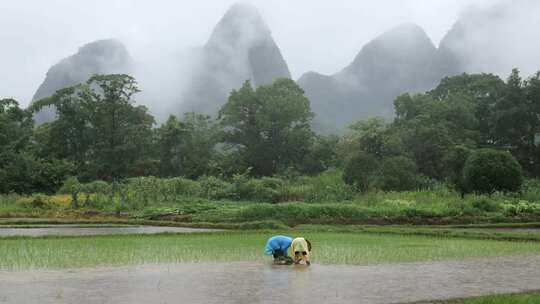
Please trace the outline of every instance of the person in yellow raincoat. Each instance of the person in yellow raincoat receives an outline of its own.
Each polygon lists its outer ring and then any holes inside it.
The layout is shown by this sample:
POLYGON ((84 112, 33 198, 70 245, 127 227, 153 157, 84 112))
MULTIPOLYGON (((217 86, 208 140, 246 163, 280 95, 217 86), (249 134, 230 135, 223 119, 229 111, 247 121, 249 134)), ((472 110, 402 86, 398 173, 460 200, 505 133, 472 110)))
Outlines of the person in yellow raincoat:
POLYGON ((311 249, 312 249, 310 241, 302 237, 298 237, 293 240, 291 244, 290 249, 292 253, 295 264, 300 264, 302 260, 303 261, 309 266, 311 262, 310 258, 311 254, 311 249))

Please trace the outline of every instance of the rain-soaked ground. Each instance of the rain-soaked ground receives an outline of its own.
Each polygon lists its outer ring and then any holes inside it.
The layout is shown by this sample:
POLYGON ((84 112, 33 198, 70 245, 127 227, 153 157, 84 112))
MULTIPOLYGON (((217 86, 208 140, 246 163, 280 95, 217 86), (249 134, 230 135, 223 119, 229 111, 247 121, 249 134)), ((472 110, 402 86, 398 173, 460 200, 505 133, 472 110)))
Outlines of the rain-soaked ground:
POLYGON ((462 298, 497 293, 511 293, 540 290, 540 256, 529 256, 466 260, 461 262, 441 262, 372 266, 332 266, 315 264, 310 267, 302 266, 275 266, 259 263, 219 263, 147 265, 135 267, 101 268, 89 269, 12 271, 0 272, 0 303, 25 303, 29 304, 66 303, 92 304, 97 303, 133 304, 196 303, 206 304, 237 303, 308 303, 312 304, 351 303, 427 303, 436 299, 462 298))
POLYGON ((147 226, 114 227, 77 227, 66 225, 57 226, 34 228, 4 228, 0 227, 0 237, 15 236, 45 236, 49 235, 70 236, 95 235, 127 234, 152 234, 168 232, 173 233, 183 233, 200 232, 219 231, 214 229, 185 228, 181 227, 169 227, 147 226))

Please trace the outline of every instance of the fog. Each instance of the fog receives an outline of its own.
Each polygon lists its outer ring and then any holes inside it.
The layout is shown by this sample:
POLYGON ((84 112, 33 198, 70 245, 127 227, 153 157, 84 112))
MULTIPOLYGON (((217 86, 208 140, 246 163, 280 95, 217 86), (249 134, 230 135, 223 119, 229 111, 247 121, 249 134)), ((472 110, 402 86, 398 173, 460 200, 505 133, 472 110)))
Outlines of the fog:
MULTIPOLYGON (((117 38, 125 43, 133 58, 141 64, 141 69, 149 68, 140 81, 149 84, 144 90, 160 90, 151 84, 165 83, 171 86, 180 81, 176 78, 187 75, 168 73, 179 69, 187 71, 190 60, 174 63, 172 58, 180 58, 187 50, 203 45, 209 37, 213 28, 234 0, 212 0, 186 1, 162 0, 156 1, 116 0, 98 0, 84 3, 68 0, 16 0, 0 0, 0 42, 0 96, 16 98, 23 105, 27 105, 36 89, 43 80, 49 67, 63 58, 75 53, 81 45, 98 39, 117 38)), ((477 0, 397 1, 393 0, 373 1, 343 0, 339 1, 311 0, 282 1, 277 0, 248 0, 259 9, 270 29, 295 79, 305 72, 314 70, 323 73, 334 73, 350 63, 362 46, 377 35, 401 23, 409 22, 418 24, 424 28, 434 43, 438 43, 464 9, 471 6, 487 7, 495 1, 477 0)))
POLYGON ((449 36, 447 43, 449 48, 465 60, 466 70, 472 72, 484 72, 495 73, 503 77, 509 74, 512 68, 518 67, 522 71, 522 76, 527 77, 540 70, 540 1, 534 0, 516 0, 512 1, 503 1, 484 9, 469 8, 462 13, 459 26, 449 36), (457 36, 459 41, 452 41, 457 36))

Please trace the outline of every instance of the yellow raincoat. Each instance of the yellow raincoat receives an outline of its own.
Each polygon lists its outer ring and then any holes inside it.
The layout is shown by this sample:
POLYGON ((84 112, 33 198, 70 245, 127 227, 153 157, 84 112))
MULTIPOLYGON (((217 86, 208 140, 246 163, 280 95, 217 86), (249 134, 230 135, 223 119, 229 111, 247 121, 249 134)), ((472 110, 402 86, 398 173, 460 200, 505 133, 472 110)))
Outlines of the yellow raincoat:
POLYGON ((298 261, 303 260, 310 264, 310 249, 307 241, 302 237, 298 237, 293 240, 291 245, 290 248, 291 252, 291 256, 294 257, 295 261, 300 262, 298 261), (307 253, 304 255, 301 253, 303 252, 307 253), (298 252, 299 254, 297 255, 294 253, 298 252))

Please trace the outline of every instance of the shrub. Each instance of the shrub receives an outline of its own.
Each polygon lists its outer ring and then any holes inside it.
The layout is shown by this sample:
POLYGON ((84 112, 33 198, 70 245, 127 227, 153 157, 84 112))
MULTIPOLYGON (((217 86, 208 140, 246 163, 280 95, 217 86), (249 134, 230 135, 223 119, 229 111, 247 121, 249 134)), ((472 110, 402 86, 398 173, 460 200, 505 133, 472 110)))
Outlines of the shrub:
POLYGON ((69 177, 69 179, 68 177, 61 188, 60 187, 59 193, 64 194, 70 194, 71 196, 71 207, 75 209, 79 207, 78 200, 78 195, 81 191, 81 185, 76 177, 69 177))
POLYGON ((16 203, 20 205, 21 207, 31 209, 47 209, 51 207, 51 205, 49 201, 49 197, 47 195, 40 193, 36 193, 29 196, 17 196, 16 203))
POLYGON ((446 175, 448 180, 455 188, 459 192, 463 195, 467 190, 466 184, 463 177, 463 169, 467 160, 471 153, 471 150, 465 146, 461 145, 453 147, 445 156, 443 160, 445 164, 446 171, 446 175))
POLYGON ((41 208, 39 209, 47 208, 48 206, 47 196, 42 194, 38 194, 40 193, 32 195, 30 202, 30 206, 33 208, 41 208))
POLYGON ((127 183, 118 184, 116 190, 118 190, 122 201, 125 203, 129 202, 131 204, 146 206, 151 201, 155 201, 168 193, 164 187, 164 180, 151 176, 146 177, 139 177, 131 178, 126 180, 127 183))
POLYGON ((528 202, 528 201, 521 200, 516 203, 512 204, 510 203, 506 203, 502 205, 505 214, 508 215, 535 214, 540 216, 540 204, 528 202))
POLYGON ((296 189, 301 191, 301 195, 296 196, 307 202, 340 202, 354 199, 356 194, 352 186, 348 185, 344 182, 342 172, 338 170, 332 169, 317 176, 309 177, 305 177, 299 180, 296 189))
POLYGON ((464 200, 460 200, 451 204, 448 214, 452 216, 473 216, 477 215, 482 212, 481 211, 481 210, 474 207, 470 202, 464 200))
POLYGON ((481 193, 486 193, 491 194, 496 191, 511 192, 515 192, 519 190, 523 181, 522 169, 517 161, 510 153, 506 152, 489 149, 483 149, 473 152, 466 162, 463 171, 464 179, 470 191, 481 193))
POLYGON ((237 200, 244 199, 248 199, 251 195, 251 190, 248 184, 250 180, 249 171, 252 169, 248 169, 247 171, 241 174, 234 174, 232 178, 232 185, 230 198, 237 200))
POLYGON ((98 198, 103 195, 108 195, 112 190, 111 185, 104 181, 98 180, 85 184, 81 184, 81 191, 85 196, 84 203, 84 207, 93 208, 99 209, 104 207, 104 201, 98 198))
POLYGON ((530 180, 526 180, 523 184, 522 191, 522 198, 525 200, 529 201, 540 202, 540 180, 538 179, 528 179, 530 180))
POLYGON ((276 178, 265 177, 260 179, 251 179, 246 185, 249 195, 244 198, 251 200, 259 202, 270 202, 274 203, 278 202, 281 194, 281 190, 283 186, 283 182, 280 178, 276 178))
POLYGON ((169 194, 167 196, 180 196, 195 197, 200 196, 201 192, 201 188, 200 184, 196 181, 181 177, 175 177, 177 178, 164 179, 165 188, 164 192, 169 194))
POLYGON ((493 201, 485 198, 480 198, 482 199, 475 200, 473 201, 472 206, 477 209, 482 211, 489 212, 495 212, 499 210, 500 209, 500 205, 493 201))
POLYGON ((418 179, 416 163, 408 157, 398 156, 385 159, 382 164, 380 174, 378 181, 380 188, 386 191, 403 191, 412 190, 418 187, 418 179))
POLYGON ((258 221, 246 222, 241 224, 236 228, 241 229, 285 229, 290 228, 282 222, 280 221, 270 220, 266 220, 264 221, 258 221))
POLYGON ((404 213, 406 217, 411 219, 420 218, 424 218, 437 217, 438 215, 434 212, 432 210, 422 209, 417 206, 411 206, 411 207, 404 210, 404 213))
POLYGON ((202 197, 210 199, 218 199, 216 200, 228 198, 232 196, 232 185, 225 181, 215 177, 211 176, 204 176, 198 179, 201 189, 201 193, 202 197))
POLYGON ((436 180, 427 176, 421 174, 416 176, 415 183, 416 184, 415 188, 418 190, 430 190, 436 188, 440 185, 436 180))
POLYGON ((360 152, 349 160, 345 166, 343 175, 343 179, 348 185, 352 185, 358 190, 362 192, 367 192, 369 189, 373 180, 374 175, 379 166, 377 159, 373 155, 364 152, 360 152))
POLYGON ((244 221, 254 221, 277 220, 281 221, 291 226, 308 223, 350 223, 362 221, 370 217, 371 213, 365 208, 351 204, 315 204, 292 203, 288 204, 281 204, 277 205, 267 204, 252 204, 242 207, 233 220, 241 222, 244 221))
POLYGON ((81 185, 81 188, 83 192, 88 193, 92 193, 107 194, 111 191, 110 187, 111 188, 110 184, 104 181, 98 180, 92 182, 81 185))
POLYGON ((250 200, 260 202, 270 202, 275 203, 279 201, 283 186, 283 182, 280 178, 264 177, 260 179, 249 178, 247 172, 244 174, 238 174, 233 176, 232 191, 234 197, 233 198, 237 200, 250 200))

